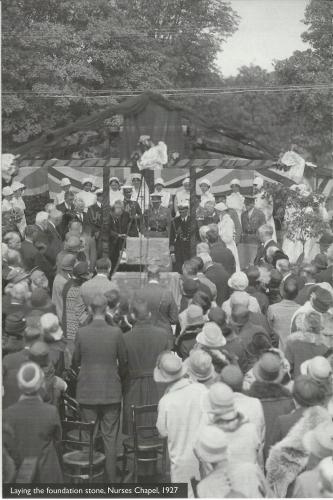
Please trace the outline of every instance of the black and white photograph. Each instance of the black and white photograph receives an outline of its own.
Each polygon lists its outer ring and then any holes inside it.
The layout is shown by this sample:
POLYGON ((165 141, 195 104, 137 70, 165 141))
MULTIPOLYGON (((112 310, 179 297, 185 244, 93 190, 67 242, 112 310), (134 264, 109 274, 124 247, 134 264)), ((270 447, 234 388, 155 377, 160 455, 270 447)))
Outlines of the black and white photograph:
POLYGON ((2 425, 2 498, 333 498, 333 72, 332 0, 6 0, 1 5, 1 99, 2 425))

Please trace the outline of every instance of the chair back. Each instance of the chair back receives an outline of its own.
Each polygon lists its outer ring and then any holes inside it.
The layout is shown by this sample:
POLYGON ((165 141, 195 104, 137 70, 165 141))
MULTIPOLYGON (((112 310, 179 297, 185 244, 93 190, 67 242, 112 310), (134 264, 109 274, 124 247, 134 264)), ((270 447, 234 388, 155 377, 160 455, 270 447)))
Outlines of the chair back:
POLYGON ((88 448, 89 472, 89 476, 92 477, 93 475, 93 468, 94 446, 94 436, 95 422, 90 422, 88 423, 79 421, 69 420, 61 420, 62 428, 63 432, 62 445, 64 449, 67 444, 70 448, 78 450, 82 450, 83 447, 88 448), (71 438, 70 431, 78 431, 78 438, 71 438))
POLYGON ((145 422, 147 415, 152 414, 156 415, 155 423, 157 419, 158 405, 154 404, 155 405, 149 405, 137 406, 131 404, 133 437, 134 441, 134 446, 137 447, 138 445, 139 438, 149 438, 158 436, 158 432, 155 424, 149 425, 146 423, 143 424, 139 421, 144 420, 145 422))
POLYGON ((81 421, 81 414, 79 404, 77 401, 66 393, 63 393, 60 399, 59 408, 60 417, 62 421, 81 421))

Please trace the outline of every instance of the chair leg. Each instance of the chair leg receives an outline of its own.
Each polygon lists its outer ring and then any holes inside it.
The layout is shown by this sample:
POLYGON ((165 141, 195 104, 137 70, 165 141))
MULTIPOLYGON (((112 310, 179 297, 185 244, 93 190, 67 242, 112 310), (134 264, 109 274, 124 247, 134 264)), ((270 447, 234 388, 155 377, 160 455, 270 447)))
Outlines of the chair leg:
POLYGON ((136 453, 134 453, 133 458, 133 469, 134 483, 137 483, 138 479, 138 466, 137 457, 136 453))
POLYGON ((125 478, 127 463, 127 454, 124 446, 123 449, 122 463, 121 480, 122 484, 125 480, 125 478))

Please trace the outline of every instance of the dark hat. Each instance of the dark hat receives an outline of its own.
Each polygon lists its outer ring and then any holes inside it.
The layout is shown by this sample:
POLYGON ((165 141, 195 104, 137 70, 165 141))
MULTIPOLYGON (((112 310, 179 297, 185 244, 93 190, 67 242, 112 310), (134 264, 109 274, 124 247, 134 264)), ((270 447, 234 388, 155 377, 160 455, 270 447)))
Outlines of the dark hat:
POLYGON ((30 300, 32 308, 34 309, 41 308, 48 306, 50 301, 50 297, 48 293, 45 289, 41 288, 37 288, 32 291, 30 300))
POLYGON ((313 260, 312 263, 319 271, 324 270, 328 267, 328 265, 327 256, 324 254, 317 254, 313 260))
POLYGON ((7 276, 7 281, 14 284, 18 283, 26 279, 30 276, 30 273, 24 271, 23 269, 19 268, 15 268, 11 269, 7 276))
POLYGON ((40 321, 40 315, 30 314, 31 315, 27 316, 26 321, 25 337, 27 340, 31 340, 36 339, 40 337, 42 333, 40 321))
POLYGON ((65 271, 72 271, 73 269, 73 267, 76 261, 76 255, 72 254, 74 253, 70 253, 64 255, 61 261, 61 269, 65 271))
POLYGON ((321 405, 326 396, 326 392, 323 386, 322 386, 312 378, 306 375, 300 375, 294 380, 293 391, 293 396, 297 403, 304 407, 308 407, 312 406, 321 405))
POLYGON ((263 352, 271 347, 271 342, 267 335, 262 332, 258 332, 253 335, 251 342, 247 345, 247 350, 251 355, 256 356, 260 355, 263 352))
POLYGON ((312 304, 315 310, 321 313, 324 313, 328 311, 333 305, 333 299, 331 293, 327 290, 319 286, 317 286, 314 291, 313 293, 312 300, 312 304))
POLYGON ((260 276, 260 272, 257 266, 249 266, 246 270, 245 268, 245 272, 248 278, 250 284, 253 283, 257 282, 260 276))
POLYGON ((281 273, 275 269, 272 269, 270 272, 270 277, 269 286, 272 288, 279 288, 280 285, 283 277, 281 273))
POLYGON ((199 288, 199 284, 198 280, 194 280, 190 278, 186 278, 183 282, 183 291, 185 296, 189 298, 193 298, 193 297, 198 290, 199 288))
POLYGON ((88 280, 90 277, 88 264, 85 260, 84 262, 79 262, 73 266, 73 274, 75 277, 88 280))
POLYGON ((257 381, 265 382, 278 383, 282 381, 284 374, 282 365, 281 360, 279 356, 271 352, 267 352, 262 355, 257 363, 253 366, 253 373, 257 381))
POLYGON ((328 246, 332 244, 333 242, 333 233, 329 232, 325 232, 321 237, 319 241, 320 244, 322 245, 326 245, 328 246))
POLYGON ((229 386, 232 390, 237 392, 241 391, 244 377, 242 372, 238 366, 234 365, 229 365, 222 369, 220 376, 220 381, 224 383, 229 386))
POLYGON ((226 315, 224 311, 219 307, 213 307, 209 310, 208 315, 209 322, 210 321, 215 323, 221 328, 225 325, 226 321, 226 315))
POLYGON ((29 357, 31 361, 36 363, 41 367, 47 366, 49 362, 49 354, 50 350, 49 347, 46 342, 40 341, 36 341, 30 348, 29 353, 29 357))
POLYGON ((26 320, 23 314, 19 312, 11 314, 10 314, 6 317, 5 324, 5 331, 8 335, 13 336, 21 337, 26 327, 26 320))

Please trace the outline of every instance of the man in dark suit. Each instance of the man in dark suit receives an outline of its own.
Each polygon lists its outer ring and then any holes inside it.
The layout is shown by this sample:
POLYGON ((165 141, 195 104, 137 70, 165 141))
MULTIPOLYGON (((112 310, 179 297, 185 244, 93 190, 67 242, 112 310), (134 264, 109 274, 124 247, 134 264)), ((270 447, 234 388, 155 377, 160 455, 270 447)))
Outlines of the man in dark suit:
POLYGON ((116 268, 120 253, 123 249, 124 245, 124 241, 127 236, 130 224, 130 216, 128 212, 124 211, 123 205, 122 201, 118 200, 114 204, 110 212, 109 226, 108 230, 109 246, 109 257, 111 261, 112 265, 112 270, 116 268))
POLYGON ((272 246, 277 247, 276 241, 272 238, 273 234, 273 228, 270 224, 265 224, 260 227, 258 231, 259 239, 260 243, 258 247, 256 256, 254 260, 254 265, 262 265, 268 263, 267 254, 267 249, 272 246))
POLYGON ((197 260, 193 259, 184 262, 182 270, 183 272, 183 278, 193 280, 197 282, 197 291, 199 291, 203 292, 208 296, 210 300, 213 300, 213 296, 209 287, 204 283, 200 281, 198 276, 197 275, 198 267, 197 260))
POLYGON ((210 280, 216 285, 217 293, 216 303, 219 306, 229 298, 230 292, 229 288, 227 283, 230 276, 228 272, 225 269, 222 264, 218 263, 212 261, 211 257, 207 254, 204 261, 205 263, 204 270, 205 268, 205 276, 210 280))
POLYGON ((59 232, 61 235, 63 240, 65 238, 65 234, 67 233, 70 220, 71 220, 74 209, 74 193, 71 191, 66 191, 64 194, 64 201, 56 206, 57 210, 59 210, 63 215, 61 223, 59 226, 59 232))
POLYGON ((161 285, 160 280, 160 272, 158 266, 153 266, 153 265, 148 268, 148 284, 143 287, 140 291, 140 297, 147 302, 149 310, 151 314, 151 321, 154 326, 163 328, 169 333, 170 347, 173 346, 172 324, 176 324, 178 320, 178 308, 172 293, 166 287, 161 285))
POLYGON ((333 285, 333 244, 328 248, 327 253, 327 259, 328 265, 327 269, 324 270, 319 273, 318 274, 316 279, 317 283, 328 282, 332 287, 333 285))
POLYGON ((226 272, 231 276, 236 270, 235 258, 230 250, 226 248, 225 243, 220 240, 219 239, 218 229, 216 225, 211 225, 208 230, 206 234, 207 239, 210 247, 210 255, 213 262, 222 264, 226 272))
POLYGON ((85 204, 83 200, 79 197, 78 197, 74 199, 74 209, 71 213, 69 222, 76 221, 77 221, 81 222, 84 234, 85 233, 91 234, 91 229, 89 219, 87 214, 85 211, 85 204))
POLYGON ((105 320, 107 301, 104 295, 96 295, 90 307, 93 318, 91 323, 87 326, 80 328, 76 337, 73 364, 74 370, 80 367, 78 376, 76 398, 80 404, 83 420, 87 422, 95 421, 100 430, 103 439, 106 458, 106 470, 109 482, 115 481, 116 475, 117 439, 119 433, 122 392, 122 383, 127 374, 127 355, 122 332, 118 327, 109 326, 105 320))
POLYGON ((23 264, 26 270, 29 271, 37 266, 36 259, 38 259, 38 251, 34 245, 33 240, 36 233, 35 227, 32 225, 27 225, 25 231, 25 238, 21 244, 20 252, 21 254, 23 264))
POLYGON ((242 234, 240 243, 238 246, 238 250, 240 262, 240 265, 242 269, 253 263, 257 250, 257 232, 260 227, 265 224, 266 219, 263 212, 255 206, 255 196, 247 196, 245 199, 245 206, 246 210, 241 214, 242 234))
POLYGON ((52 265, 55 266, 58 253, 63 249, 63 242, 60 234, 58 228, 61 223, 63 215, 58 209, 51 210, 47 224, 46 234, 48 242, 48 246, 45 255, 49 260, 52 265))
POLYGON ((102 257, 103 248, 102 247, 102 236, 101 234, 103 218, 103 190, 98 188, 95 192, 97 198, 96 203, 88 207, 87 216, 88 222, 91 228, 91 236, 96 240, 97 257, 100 258, 102 257))
POLYGON ((130 219, 130 223, 128 231, 128 236, 133 237, 138 237, 140 231, 142 226, 142 211, 139 204, 137 200, 133 200, 132 197, 133 190, 133 186, 129 185, 124 185, 122 188, 124 198, 123 202, 124 206, 124 211, 128 212, 130 219))
MULTIPOLYGON (((170 231, 169 243, 171 258, 173 263, 174 271, 180 273, 182 272, 182 267, 185 261, 191 259, 191 250, 190 246, 191 236, 191 222, 189 214, 189 203, 184 201, 181 205, 178 205, 179 215, 172 219, 170 231)), ((200 240, 197 222, 195 224, 194 232, 195 230, 196 241, 200 240)))

